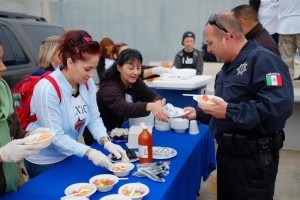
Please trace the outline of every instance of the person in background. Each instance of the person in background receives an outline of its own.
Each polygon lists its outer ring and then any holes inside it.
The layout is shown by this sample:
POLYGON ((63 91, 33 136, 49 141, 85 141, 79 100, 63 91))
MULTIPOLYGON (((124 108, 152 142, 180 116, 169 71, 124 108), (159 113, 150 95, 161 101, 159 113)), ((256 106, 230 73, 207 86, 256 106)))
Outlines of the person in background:
POLYGON ((202 54, 198 49, 194 48, 195 42, 195 35, 192 31, 188 31, 183 34, 182 39, 182 44, 184 48, 178 52, 175 56, 173 64, 176 68, 189 68, 196 69, 196 74, 198 75, 202 75, 203 71, 203 59, 202 54))
MULTIPOLYGON (((142 65, 141 71, 140 78, 145 79, 157 77, 163 73, 169 73, 171 69, 167 67, 157 66, 146 66, 142 65)), ((123 43, 119 43, 115 44, 113 56, 115 60, 117 59, 117 55, 122 51, 129 48, 127 44, 123 43)))
POLYGON ((38 154, 27 157, 23 162, 30 178, 32 178, 52 167, 65 159, 69 156, 74 155, 81 157, 86 156, 96 165, 108 168, 112 165, 106 155, 99 151, 79 142, 85 127, 87 127, 96 141, 103 145, 105 149, 124 161, 128 161, 125 150, 111 142, 108 136, 99 113, 96 101, 96 87, 91 77, 92 77, 99 60, 100 52, 99 43, 92 40, 91 36, 84 30, 70 30, 64 34, 58 48, 60 56, 62 60, 62 65, 49 75, 57 82, 62 96, 61 103, 53 85, 47 79, 41 79, 34 88, 34 92, 31 101, 31 115, 36 115, 38 121, 32 122, 28 125, 27 130, 32 130, 40 126, 48 127, 56 133, 52 143, 48 148, 44 149, 38 154))
POLYGON ((101 55, 98 64, 97 68, 97 72, 100 82, 105 73, 114 63, 115 62, 113 56, 114 52, 114 43, 112 39, 107 37, 106 37, 102 39, 99 44, 100 46, 100 53, 101 55))
POLYGON ((247 41, 240 23, 231 13, 223 13, 215 15, 211 15, 205 28, 205 36, 209 52, 213 53, 224 64, 216 76, 215 85, 215 95, 223 99, 211 99, 213 104, 207 105, 199 104, 200 111, 188 106, 183 111, 190 111, 185 117, 189 119, 197 119, 208 125, 218 144, 217 155, 217 191, 218 199, 227 200, 258 199, 273 200, 274 191, 279 159, 279 150, 283 147, 284 135, 283 129, 288 118, 292 115, 294 100, 293 88, 287 65, 276 55, 253 41, 247 41))
POLYGON ((3 46, 1 40, 0 43, 0 107, 0 195, 6 192, 17 191, 19 186, 24 183, 24 179, 18 162, 22 160, 26 157, 30 155, 38 153, 44 146, 37 145, 33 143, 31 144, 25 144, 31 142, 31 140, 23 137, 33 133, 38 132, 42 129, 40 128, 30 133, 22 129, 20 122, 14 109, 14 104, 10 89, 8 85, 2 77, 3 73, 6 71, 6 67, 3 62, 3 57, 4 51, 3 46))
POLYGON ((231 10, 235 18, 239 20, 242 26, 245 36, 247 40, 255 40, 258 42, 257 43, 273 52, 280 57, 281 56, 277 45, 273 39, 268 32, 262 25, 258 20, 258 17, 254 7, 250 6, 251 5, 243 4, 245 5, 240 5, 236 7, 231 10))
POLYGON ((143 117, 149 115, 151 111, 155 118, 161 121, 168 121, 168 116, 164 107, 163 107, 167 101, 156 93, 149 89, 139 76, 141 72, 142 56, 139 51, 132 49, 126 49, 121 51, 117 58, 116 62, 107 72, 106 76, 101 83, 97 95, 97 102, 105 127, 110 131, 115 128, 122 127, 123 122, 128 118, 143 117))
POLYGON ((258 15, 258 18, 263 27, 265 28, 274 40, 277 45, 278 43, 278 36, 279 36, 277 32, 278 22, 279 1, 280 0, 249 0, 249 5, 253 6, 255 10, 258 15))
POLYGON ((46 72, 51 71, 51 72, 55 70, 61 62, 61 60, 58 55, 57 47, 60 41, 61 37, 62 36, 49 36, 44 40, 40 46, 39 53, 39 68, 34 71, 31 75, 34 76, 40 76, 44 74, 46 72))
POLYGON ((299 24, 300 18, 300 5, 299 0, 285 0, 287 1, 281 0, 279 6, 279 12, 278 16, 279 22, 277 30, 279 34, 279 49, 283 59, 289 67, 289 71, 292 79, 296 80, 300 80, 300 76, 295 79, 295 64, 294 62, 297 49, 300 50, 300 28, 299 24))

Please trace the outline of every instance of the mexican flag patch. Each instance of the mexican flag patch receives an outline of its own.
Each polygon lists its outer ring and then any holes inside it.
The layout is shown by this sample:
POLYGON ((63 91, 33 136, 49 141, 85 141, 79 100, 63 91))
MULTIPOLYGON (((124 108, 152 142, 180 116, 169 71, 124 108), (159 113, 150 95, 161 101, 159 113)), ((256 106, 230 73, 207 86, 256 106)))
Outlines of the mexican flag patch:
POLYGON ((268 73, 270 74, 266 74, 266 82, 267 86, 282 86, 282 79, 280 74, 278 73, 268 73))

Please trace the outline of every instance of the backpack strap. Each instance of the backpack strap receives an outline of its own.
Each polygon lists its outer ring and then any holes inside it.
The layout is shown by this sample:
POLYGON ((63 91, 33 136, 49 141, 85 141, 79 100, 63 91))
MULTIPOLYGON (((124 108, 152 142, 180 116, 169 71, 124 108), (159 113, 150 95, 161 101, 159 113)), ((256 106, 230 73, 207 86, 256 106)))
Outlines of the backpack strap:
MULTIPOLYGON (((59 103, 61 103, 62 97, 61 98, 61 93, 58 85, 54 78, 52 76, 48 76, 49 72, 46 76, 43 76, 43 78, 47 79, 54 87, 56 91, 59 98, 59 103)), ((36 114, 30 116, 26 119, 30 122, 34 122, 38 120, 37 119, 36 114)))

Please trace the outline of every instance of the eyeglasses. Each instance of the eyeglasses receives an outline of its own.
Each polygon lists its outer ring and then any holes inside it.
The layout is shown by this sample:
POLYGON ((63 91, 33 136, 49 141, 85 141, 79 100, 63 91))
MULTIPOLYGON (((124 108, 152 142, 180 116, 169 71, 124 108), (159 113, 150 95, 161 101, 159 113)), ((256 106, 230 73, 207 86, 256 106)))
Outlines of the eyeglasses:
POLYGON ((218 21, 216 15, 214 14, 212 14, 209 19, 208 22, 210 25, 216 25, 219 29, 224 31, 225 33, 229 33, 229 31, 227 31, 225 27, 218 21))

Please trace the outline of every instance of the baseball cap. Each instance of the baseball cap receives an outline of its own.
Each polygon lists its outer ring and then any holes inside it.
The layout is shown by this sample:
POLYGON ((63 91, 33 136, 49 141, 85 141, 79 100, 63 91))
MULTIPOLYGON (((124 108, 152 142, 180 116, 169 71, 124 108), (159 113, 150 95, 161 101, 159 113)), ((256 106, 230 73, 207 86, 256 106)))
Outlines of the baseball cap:
POLYGON ((190 37, 194 38, 195 41, 195 35, 192 31, 188 31, 184 33, 182 37, 182 45, 184 45, 183 42, 185 38, 190 37))

